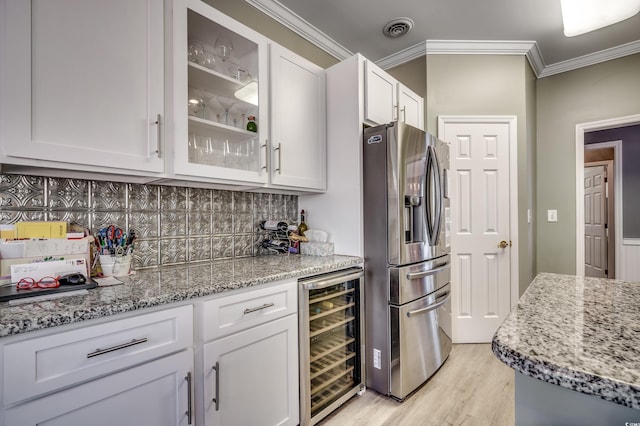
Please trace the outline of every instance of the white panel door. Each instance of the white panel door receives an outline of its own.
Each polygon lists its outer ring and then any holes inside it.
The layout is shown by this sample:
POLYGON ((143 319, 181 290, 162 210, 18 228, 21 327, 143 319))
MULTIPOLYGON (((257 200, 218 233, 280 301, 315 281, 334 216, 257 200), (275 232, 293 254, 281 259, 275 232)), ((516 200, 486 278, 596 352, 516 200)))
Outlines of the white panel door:
POLYGON ((584 191, 585 203, 584 207, 585 229, 585 275, 591 277, 608 278, 608 271, 607 228, 606 230, 607 217, 606 170, 605 166, 593 166, 584 168, 584 191))
POLYGON ((370 61, 365 61, 365 102, 364 115, 365 120, 374 124, 385 124, 395 120, 397 117, 396 111, 397 105, 397 81, 390 75, 370 61))
POLYGON ((6 411, 4 419, 0 418, 0 424, 28 426, 32 425, 63 426, 87 425, 98 426, 130 425, 143 426, 186 426, 193 423, 193 402, 191 396, 191 373, 193 365, 193 353, 191 349, 150 362, 67 389, 49 395, 11 408, 6 411))
POLYGON ((278 45, 270 44, 271 96, 271 181, 273 185, 320 190, 326 190, 326 116, 325 73, 324 69, 278 45))
POLYGON ((402 84, 398 82, 398 100, 399 110, 400 110, 398 119, 414 127, 424 130, 424 102, 423 98, 402 84))
POLYGON ((4 55, 0 63, 3 94, 0 98, 4 117, 3 154, 19 163, 28 159, 47 162, 30 164, 95 171, 96 166, 129 171, 135 174, 147 175, 164 171, 164 158, 160 158, 161 124, 164 111, 164 10, 162 1, 140 0, 65 0, 37 1, 7 0, 4 9, 6 21, 4 55))
POLYGON ((440 138, 450 143, 451 187, 452 315, 453 343, 490 342, 494 333, 511 309, 510 228, 510 124, 502 122, 471 122, 445 123, 439 134, 440 138), (502 241, 506 242, 506 247, 498 247, 502 241))
POLYGON ((204 413, 203 425, 207 426, 244 425, 297 425, 299 421, 299 387, 297 315, 289 315, 282 318, 239 332, 203 345, 204 413))

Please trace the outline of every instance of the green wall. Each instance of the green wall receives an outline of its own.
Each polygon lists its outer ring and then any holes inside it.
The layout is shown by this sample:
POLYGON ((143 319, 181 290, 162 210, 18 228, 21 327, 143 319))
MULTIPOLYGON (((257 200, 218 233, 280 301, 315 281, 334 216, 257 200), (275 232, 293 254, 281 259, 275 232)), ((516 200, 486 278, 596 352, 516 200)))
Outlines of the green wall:
POLYGON ((527 223, 527 209, 534 210, 535 179, 535 134, 535 77, 525 56, 491 55, 427 55, 427 91, 426 96, 427 126, 429 133, 437 133, 437 117, 441 115, 517 115, 518 198, 518 226, 519 286, 521 295, 535 276, 535 243, 534 224, 527 223))
POLYGON ((630 56, 539 79, 537 83, 537 205, 539 213, 537 220, 537 271, 576 274, 576 195, 575 130, 577 124, 607 119, 640 113, 640 53, 630 56), (548 209, 558 209, 558 223, 546 223, 546 213, 548 209))
POLYGON ((260 33, 279 44, 291 50, 324 68, 326 68, 340 61, 330 55, 260 11, 242 0, 204 0, 204 2, 240 22, 260 33))

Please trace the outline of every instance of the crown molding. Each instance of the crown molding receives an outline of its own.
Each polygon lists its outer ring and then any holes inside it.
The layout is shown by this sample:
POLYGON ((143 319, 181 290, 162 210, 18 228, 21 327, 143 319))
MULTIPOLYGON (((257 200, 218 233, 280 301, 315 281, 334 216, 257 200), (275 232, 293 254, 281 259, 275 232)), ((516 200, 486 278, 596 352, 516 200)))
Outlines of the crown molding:
POLYGON ((634 54, 640 53, 640 40, 632 42, 590 54, 585 55, 569 60, 556 63, 546 66, 537 77, 541 78, 577 69, 634 54))
POLYGON ((384 69, 392 68, 426 54, 487 54, 510 55, 525 55, 532 67, 536 75, 540 74, 544 68, 544 63, 536 42, 532 41, 488 41, 466 40, 462 41, 454 40, 428 40, 416 44, 386 57, 376 61, 377 65, 384 69))
MULTIPOLYGON (((402 64, 427 54, 486 54, 509 55, 525 55, 531 66, 537 78, 541 78, 604 62, 640 52, 640 41, 636 41, 590 54, 557 63, 546 65, 536 42, 532 41, 433 40, 426 40, 374 62, 383 69, 388 69, 402 64)), ((276 0, 243 0, 326 52, 339 60, 343 60, 353 55, 351 51, 338 43, 276 0)))
POLYGON ((351 51, 346 48, 322 32, 285 6, 275 0, 244 0, 249 4, 272 18, 281 24, 339 60, 343 60, 353 55, 351 51))

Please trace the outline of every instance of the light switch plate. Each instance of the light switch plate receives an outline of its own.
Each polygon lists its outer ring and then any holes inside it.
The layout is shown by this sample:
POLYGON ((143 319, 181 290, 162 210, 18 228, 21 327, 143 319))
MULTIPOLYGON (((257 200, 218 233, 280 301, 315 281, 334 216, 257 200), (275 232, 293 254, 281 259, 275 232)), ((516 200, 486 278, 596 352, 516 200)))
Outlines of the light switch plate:
POLYGON ((557 210, 547 210, 547 221, 550 222, 556 222, 558 221, 557 216, 557 210))

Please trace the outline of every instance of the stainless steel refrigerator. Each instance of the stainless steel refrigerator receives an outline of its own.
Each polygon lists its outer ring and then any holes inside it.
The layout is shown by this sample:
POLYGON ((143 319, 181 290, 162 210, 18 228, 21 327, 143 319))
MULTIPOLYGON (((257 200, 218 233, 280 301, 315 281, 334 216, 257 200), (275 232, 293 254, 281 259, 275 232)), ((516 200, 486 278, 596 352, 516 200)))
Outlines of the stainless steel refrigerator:
POLYGON ((366 385, 383 394, 402 400, 423 383, 444 363, 451 350, 449 214, 448 184, 449 148, 447 144, 418 129, 400 122, 365 129, 363 141, 363 184, 364 218, 366 385))

